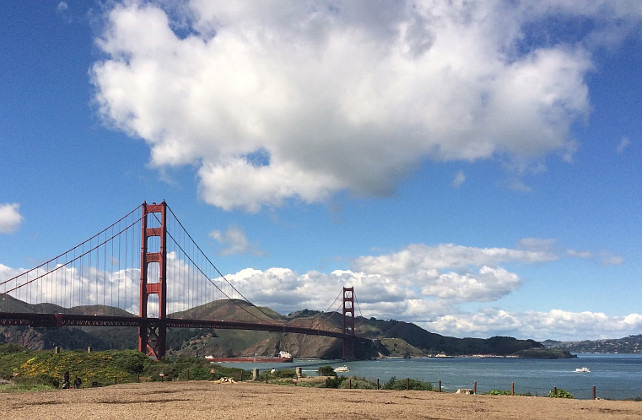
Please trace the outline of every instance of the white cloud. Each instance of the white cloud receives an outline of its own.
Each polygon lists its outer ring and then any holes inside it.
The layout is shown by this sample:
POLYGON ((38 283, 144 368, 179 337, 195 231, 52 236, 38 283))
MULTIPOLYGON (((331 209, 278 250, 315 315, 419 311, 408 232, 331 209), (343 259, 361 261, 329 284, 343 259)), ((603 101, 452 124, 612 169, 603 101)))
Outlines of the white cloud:
POLYGON ((7 234, 15 232, 20 226, 22 222, 23 218, 19 211, 20 205, 16 203, 6 203, 4 204, 0 204, 0 234, 7 234))
MULTIPOLYGON (((379 276, 356 273, 348 270, 329 273, 324 273, 313 271, 301 274, 295 272, 288 268, 272 268, 265 270, 260 270, 248 268, 225 276, 228 280, 244 293, 249 300, 261 305, 268 306, 282 313, 286 313, 300 309, 306 309, 326 310, 346 285, 351 285, 360 290, 358 300, 366 305, 374 303, 381 304, 400 304, 415 294, 403 286, 389 279, 379 276)), ((340 311, 341 300, 339 299, 328 309, 340 311)))
POLYGON ((441 318, 448 319, 448 314, 459 314, 459 304, 470 302, 492 302, 516 291, 522 282, 518 275, 499 266, 504 263, 538 264, 554 261, 562 257, 574 256, 556 246, 556 240, 528 238, 520 241, 518 249, 498 248, 478 248, 443 244, 432 247, 421 244, 410 245, 398 252, 376 256, 364 256, 355 260, 350 270, 338 270, 331 273, 309 272, 302 275, 285 268, 273 268, 265 271, 249 269, 227 276, 250 300, 254 299, 279 311, 287 312, 304 307, 324 310, 323 304, 332 300, 344 285, 353 285, 358 292, 361 308, 365 316, 400 318, 412 321, 441 318))
POLYGON ((502 263, 511 262, 533 263, 554 261, 559 258, 557 254, 548 249, 537 249, 483 248, 469 247, 452 244, 442 244, 435 246, 430 246, 423 244, 410 244, 400 251, 386 255, 361 257, 355 260, 354 265, 355 269, 370 273, 376 273, 392 276, 406 276, 410 273, 418 273, 433 270, 451 269, 464 270, 472 267, 491 266, 496 266, 502 263))
POLYGON ((593 66, 583 36, 557 43, 555 38, 531 36, 532 27, 547 31, 541 21, 554 15, 557 19, 592 19, 601 31, 613 16, 629 22, 641 13, 614 2, 579 2, 582 6, 555 2, 475 2, 471 3, 423 2, 382 3, 285 1, 277 3, 191 1, 188 14, 162 10, 163 3, 129 2, 111 9, 99 45, 107 57, 93 66, 93 81, 101 114, 108 123, 148 143, 154 166, 197 165, 203 200, 222 208, 256 212, 263 206, 279 206, 291 199, 313 202, 325 201, 340 190, 366 196, 391 195, 400 180, 427 159, 472 161, 500 156, 520 173, 528 168, 538 168, 549 153, 569 160, 576 143, 569 135, 569 125, 589 112, 588 89, 583 79, 593 66))
POLYGON ((250 243, 242 230, 236 226, 231 226, 224 232, 216 230, 210 232, 209 236, 218 242, 224 247, 221 251, 221 255, 237 255, 250 254, 258 256, 262 256, 266 254, 258 248, 259 247, 250 243))
POLYGON ((566 251, 569 256, 580 258, 584 258, 588 259, 589 258, 593 258, 593 253, 589 251, 578 251, 576 250, 570 249, 566 251))
POLYGON ((484 266, 475 274, 462 274, 451 272, 438 274, 427 283, 421 290, 422 295, 427 296, 433 296, 438 298, 459 301, 493 301, 498 299, 516 289, 520 286, 521 282, 518 276, 514 273, 510 273, 501 267, 493 268, 484 266))
POLYGON ((62 18, 64 22, 68 24, 72 22, 73 18, 67 2, 63 1, 60 1, 56 7, 56 13, 62 18))
POLYGON ((463 171, 462 172, 461 170, 456 172, 453 178, 452 184, 454 187, 458 187, 462 185, 465 181, 466 177, 463 171))
POLYGON ((618 338, 638 333, 642 327, 642 314, 632 314, 625 316, 609 316, 603 313, 595 312, 570 312, 556 309, 548 312, 527 311, 511 313, 498 308, 488 308, 475 313, 461 313, 443 315, 432 321, 417 324, 431 331, 449 334, 453 331, 457 331, 459 336, 468 336, 487 337, 491 335, 512 335, 521 338, 530 338, 541 341, 546 339, 571 340, 610 338, 618 338))
POLYGON ((3 282, 17 275, 22 271, 15 269, 14 269, 5 265, 0 263, 0 282, 3 282))
POLYGON ((619 265, 623 263, 624 263, 624 258, 606 251, 603 251, 599 253, 600 261, 601 264, 606 266, 607 265, 619 265))
POLYGON ((631 143, 628 137, 623 137, 617 147, 616 150, 619 154, 623 153, 624 151, 631 143))

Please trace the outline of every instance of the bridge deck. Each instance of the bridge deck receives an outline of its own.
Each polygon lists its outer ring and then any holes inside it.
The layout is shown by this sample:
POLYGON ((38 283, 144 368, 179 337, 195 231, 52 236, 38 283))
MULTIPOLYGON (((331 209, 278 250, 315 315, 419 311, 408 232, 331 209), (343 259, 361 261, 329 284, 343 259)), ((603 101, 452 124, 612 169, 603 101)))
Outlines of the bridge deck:
POLYGON ((166 318, 162 320, 155 318, 143 318, 135 316, 82 315, 74 314, 48 314, 26 313, 0 313, 0 325, 5 326, 57 327, 70 326, 127 326, 142 327, 148 325, 153 325, 176 328, 200 328, 223 329, 252 330, 259 331, 316 335, 343 339, 347 338, 365 342, 371 341, 370 339, 334 331, 330 331, 311 328, 274 323, 272 324, 237 321, 215 320, 200 320, 173 318, 166 318))

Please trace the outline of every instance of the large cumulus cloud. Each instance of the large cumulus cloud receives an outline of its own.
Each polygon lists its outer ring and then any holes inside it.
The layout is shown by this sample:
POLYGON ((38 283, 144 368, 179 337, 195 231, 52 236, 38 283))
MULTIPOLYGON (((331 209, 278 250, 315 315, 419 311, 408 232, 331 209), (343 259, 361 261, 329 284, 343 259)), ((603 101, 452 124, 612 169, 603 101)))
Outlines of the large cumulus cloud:
POLYGON ((577 118, 587 116, 590 107, 585 75, 592 69, 588 39, 606 31, 606 21, 641 14, 631 2, 465 2, 418 1, 414 2, 321 1, 235 2, 190 1, 185 7, 168 10, 164 3, 130 1, 111 8, 98 43, 106 57, 93 65, 92 74, 100 114, 112 125, 144 140, 151 147, 151 163, 157 167, 188 164, 198 166, 200 193, 206 201, 221 208, 257 211, 263 206, 278 206, 290 199, 319 203, 341 190, 370 197, 390 194, 407 174, 428 159, 472 161, 497 157, 521 172, 553 153, 569 159, 577 146, 568 129, 577 118), (579 19, 596 21, 596 32, 571 34, 559 42, 552 42, 542 21, 553 14, 560 21, 579 19))

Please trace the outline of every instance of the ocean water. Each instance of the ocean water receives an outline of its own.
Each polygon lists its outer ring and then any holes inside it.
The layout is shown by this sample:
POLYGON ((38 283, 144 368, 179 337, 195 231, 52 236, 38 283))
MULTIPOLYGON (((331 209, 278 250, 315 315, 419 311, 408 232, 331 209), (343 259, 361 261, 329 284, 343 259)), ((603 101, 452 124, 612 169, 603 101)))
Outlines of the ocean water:
POLYGON ((554 387, 568 391, 576 398, 585 399, 592 399, 592 387, 596 386, 596 397, 611 399, 642 398, 642 355, 630 354, 579 354, 578 358, 549 360, 500 358, 475 358, 471 357, 447 358, 384 359, 379 360, 346 362, 337 360, 297 359, 291 364, 228 364, 246 369, 258 368, 262 370, 301 367, 305 375, 314 376, 319 366, 330 365, 334 367, 348 365, 350 372, 338 374, 375 380, 379 378, 381 385, 393 376, 399 379, 408 378, 431 382, 436 387, 440 379, 443 391, 453 392, 460 388, 473 388, 473 383, 477 382, 477 393, 484 393, 493 389, 510 390, 513 381, 516 393, 529 393, 533 395, 547 396, 554 387), (574 369, 586 366, 590 369, 590 373, 576 373, 574 369))

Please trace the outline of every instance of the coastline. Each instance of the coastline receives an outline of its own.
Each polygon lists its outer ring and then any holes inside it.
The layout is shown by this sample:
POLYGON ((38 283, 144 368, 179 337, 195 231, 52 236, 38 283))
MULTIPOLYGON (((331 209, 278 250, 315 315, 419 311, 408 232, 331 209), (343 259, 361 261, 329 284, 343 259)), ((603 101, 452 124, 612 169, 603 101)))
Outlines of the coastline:
POLYGON ((330 389, 275 385, 252 382, 222 384, 206 381, 176 381, 114 385, 109 387, 5 394, 0 394, 0 418, 25 419, 43 418, 50 419, 63 417, 67 419, 116 419, 127 418, 134 412, 141 418, 163 418, 200 419, 213 416, 226 419, 255 417, 265 419, 295 418, 302 419, 332 418, 405 419, 421 418, 466 419, 493 418, 497 419, 532 418, 566 419, 570 418, 601 419, 605 417, 623 419, 642 418, 642 403, 631 401, 587 400, 571 400, 542 397, 466 395, 428 391, 403 391, 330 389))

